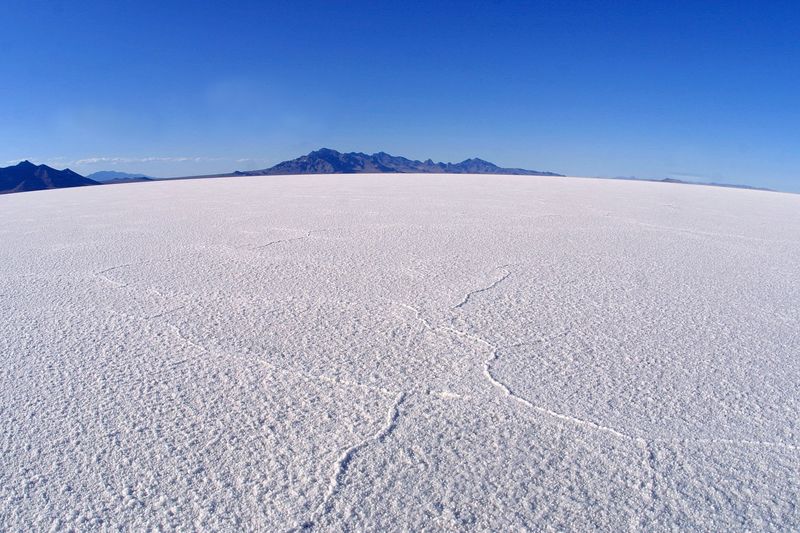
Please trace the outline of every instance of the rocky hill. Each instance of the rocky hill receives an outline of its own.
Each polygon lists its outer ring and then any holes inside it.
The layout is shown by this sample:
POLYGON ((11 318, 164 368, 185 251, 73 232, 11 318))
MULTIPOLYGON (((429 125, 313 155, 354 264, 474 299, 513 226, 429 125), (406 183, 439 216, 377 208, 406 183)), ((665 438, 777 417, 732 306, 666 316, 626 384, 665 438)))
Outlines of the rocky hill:
POLYGON ((560 176, 560 174, 516 168, 504 168, 487 161, 475 158, 465 160, 459 163, 450 163, 434 162, 430 159, 423 161, 413 160, 380 152, 371 155, 357 152, 343 153, 330 149, 324 148, 292 160, 286 161, 265 169, 249 171, 237 171, 235 175, 272 175, 305 174, 364 173, 446 173, 469 174, 499 174, 553 176, 560 176))
POLYGON ((0 168, 0 194, 18 192, 94 185, 98 185, 98 182, 80 175, 69 169, 61 170, 54 169, 46 165, 36 165, 26 160, 9 167, 0 168))

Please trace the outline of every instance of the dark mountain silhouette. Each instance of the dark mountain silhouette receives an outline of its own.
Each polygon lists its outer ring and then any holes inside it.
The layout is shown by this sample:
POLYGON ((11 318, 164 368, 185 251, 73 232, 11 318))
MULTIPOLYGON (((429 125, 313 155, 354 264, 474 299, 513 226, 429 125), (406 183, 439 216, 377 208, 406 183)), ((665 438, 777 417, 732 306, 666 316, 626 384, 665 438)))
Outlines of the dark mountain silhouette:
POLYGON ((84 177, 68 169, 62 170, 57 170, 45 165, 36 165, 26 160, 16 165, 0 169, 0 194, 7 193, 82 186, 99 184, 98 182, 84 177))
POLYGON ((143 174, 137 174, 115 171, 98 171, 87 176, 87 178, 103 183, 118 183, 129 182, 150 181, 154 178, 152 178, 143 174))
POLYGON ((359 173, 447 173, 470 174, 502 174, 548 176, 561 176, 560 174, 515 168, 503 168, 489 162, 475 158, 456 163, 436 163, 429 159, 425 161, 411 160, 403 157, 393 156, 384 152, 368 154, 354 152, 344 153, 324 148, 292 160, 283 162, 267 169, 248 171, 237 171, 234 175, 273 175, 306 174, 359 173))

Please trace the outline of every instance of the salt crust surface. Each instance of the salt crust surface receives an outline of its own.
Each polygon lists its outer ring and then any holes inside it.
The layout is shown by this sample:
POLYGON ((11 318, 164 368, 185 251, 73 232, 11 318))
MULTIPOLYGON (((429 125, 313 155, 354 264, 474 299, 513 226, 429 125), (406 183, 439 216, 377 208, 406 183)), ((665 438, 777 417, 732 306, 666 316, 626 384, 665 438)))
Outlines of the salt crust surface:
POLYGON ((0 530, 13 531, 77 529, 292 530, 798 530, 800 521, 800 195, 656 183, 510 176, 342 175, 236 178, 130 184, 0 196, 0 530))

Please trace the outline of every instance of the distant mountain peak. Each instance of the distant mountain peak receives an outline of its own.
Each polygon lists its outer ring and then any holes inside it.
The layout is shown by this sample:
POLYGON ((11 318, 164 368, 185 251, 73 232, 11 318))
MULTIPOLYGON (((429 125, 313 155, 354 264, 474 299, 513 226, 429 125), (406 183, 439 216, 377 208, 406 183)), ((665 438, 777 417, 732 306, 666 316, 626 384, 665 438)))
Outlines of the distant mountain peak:
POLYGON ((337 156, 341 154, 338 151, 331 149, 323 147, 315 151, 310 152, 307 157, 337 156))
POLYGON ((57 170, 46 165, 37 165, 26 160, 12 166, 0 168, 0 194, 4 193, 73 187, 99 184, 98 182, 84 177, 69 169, 57 170))
POLYGON ((372 154, 357 152, 344 153, 328 148, 320 148, 296 159, 285 161, 269 168, 251 171, 237 171, 237 175, 321 174, 342 173, 421 173, 500 174, 556 176, 561 174, 516 168, 503 168, 479 158, 471 158, 458 163, 437 163, 430 159, 423 162, 389 154, 383 151, 372 154))

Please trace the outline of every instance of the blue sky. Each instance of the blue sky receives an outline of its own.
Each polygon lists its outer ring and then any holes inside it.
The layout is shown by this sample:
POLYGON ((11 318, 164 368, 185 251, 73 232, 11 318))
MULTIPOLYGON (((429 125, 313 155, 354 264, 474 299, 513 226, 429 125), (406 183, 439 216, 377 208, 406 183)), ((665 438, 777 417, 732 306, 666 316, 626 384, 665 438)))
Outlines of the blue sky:
POLYGON ((142 171, 159 177, 261 168, 323 146, 346 151, 385 151, 414 158, 456 161, 476 156, 501 164, 589 176, 669 177, 759 185, 800 192, 800 2, 652 2, 598 1, 368 2, 240 1, 232 2, 4 0, 2 7, 3 30, 0 34, 0 164, 26 158, 87 173, 98 170, 142 171))

